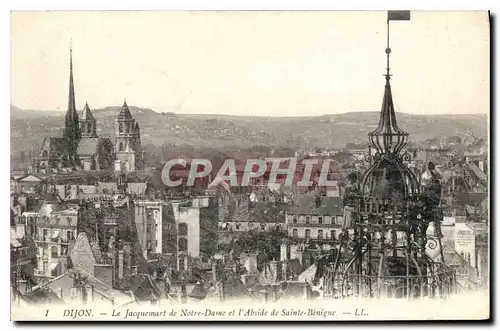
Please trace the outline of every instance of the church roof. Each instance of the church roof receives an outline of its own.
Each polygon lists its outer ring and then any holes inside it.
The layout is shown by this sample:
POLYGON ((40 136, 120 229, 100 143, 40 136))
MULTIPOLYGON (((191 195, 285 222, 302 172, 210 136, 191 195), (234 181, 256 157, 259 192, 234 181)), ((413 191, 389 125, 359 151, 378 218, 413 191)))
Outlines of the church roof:
POLYGON ((118 119, 121 120, 133 119, 133 118, 131 114, 128 106, 125 100, 124 103, 118 115, 118 119))
POLYGON ((64 155, 68 153, 68 149, 67 142, 64 138, 58 137, 46 137, 42 149, 46 149, 51 156, 57 156, 64 155))
POLYGON ((87 101, 86 103, 80 117, 80 121, 91 120, 95 120, 91 111, 89 107, 87 101))
POLYGON ((82 138, 79 143, 77 151, 78 155, 93 155, 97 153, 98 151, 98 145, 100 138, 82 138))
POLYGON ((91 156, 97 154, 99 151, 99 144, 107 140, 110 142, 110 138, 87 138, 85 137, 80 140, 77 151, 78 155, 83 156, 91 156))

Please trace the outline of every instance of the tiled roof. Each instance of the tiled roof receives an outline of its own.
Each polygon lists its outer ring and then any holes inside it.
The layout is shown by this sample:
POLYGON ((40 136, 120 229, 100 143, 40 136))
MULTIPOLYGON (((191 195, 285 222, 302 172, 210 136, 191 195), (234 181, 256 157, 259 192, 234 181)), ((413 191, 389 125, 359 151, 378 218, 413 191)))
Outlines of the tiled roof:
POLYGON ((305 194, 303 195, 299 195, 295 200, 292 206, 288 207, 288 212, 292 214, 305 215, 316 215, 339 216, 343 215, 343 199, 340 197, 330 197, 324 196, 318 197, 313 194, 305 194))
POLYGON ((135 297, 139 300, 143 301, 158 300, 162 294, 160 289, 156 283, 155 283, 150 275, 146 274, 139 274, 126 277, 118 281, 118 287, 132 291, 135 297))
POLYGON ((82 156, 89 156, 97 154, 101 145, 108 145, 112 144, 111 140, 108 138, 87 138, 83 137, 80 141, 78 146, 77 153, 82 156))

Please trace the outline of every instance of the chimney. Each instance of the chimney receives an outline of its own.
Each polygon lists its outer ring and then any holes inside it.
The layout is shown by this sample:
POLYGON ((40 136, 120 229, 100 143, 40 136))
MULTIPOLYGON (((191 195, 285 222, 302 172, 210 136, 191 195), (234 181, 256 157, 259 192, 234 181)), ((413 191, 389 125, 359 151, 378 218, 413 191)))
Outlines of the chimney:
POLYGON ((270 262, 270 267, 274 282, 279 282, 281 279, 282 273, 281 266, 279 262, 280 261, 274 261, 274 260, 270 262))
POLYGON ((123 250, 119 250, 118 253, 118 279, 122 279, 123 277, 123 273, 124 267, 123 269, 124 258, 124 254, 123 250))

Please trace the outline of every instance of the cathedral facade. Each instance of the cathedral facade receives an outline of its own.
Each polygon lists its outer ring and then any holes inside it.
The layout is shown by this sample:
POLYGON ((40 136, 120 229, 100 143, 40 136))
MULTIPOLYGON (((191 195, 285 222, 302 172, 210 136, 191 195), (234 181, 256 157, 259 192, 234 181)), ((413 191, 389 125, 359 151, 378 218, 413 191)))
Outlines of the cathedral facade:
POLYGON ((132 116, 125 101, 115 121, 115 139, 114 144, 109 137, 99 137, 97 133, 97 122, 87 102, 79 116, 76 109, 75 94, 73 78, 72 54, 70 50, 70 72, 68 106, 65 118, 65 126, 63 132, 63 137, 46 137, 43 141, 40 152, 34 163, 35 172, 48 173, 68 172, 73 170, 82 171, 114 170, 119 171, 134 171, 142 169, 142 151, 139 125, 132 116))

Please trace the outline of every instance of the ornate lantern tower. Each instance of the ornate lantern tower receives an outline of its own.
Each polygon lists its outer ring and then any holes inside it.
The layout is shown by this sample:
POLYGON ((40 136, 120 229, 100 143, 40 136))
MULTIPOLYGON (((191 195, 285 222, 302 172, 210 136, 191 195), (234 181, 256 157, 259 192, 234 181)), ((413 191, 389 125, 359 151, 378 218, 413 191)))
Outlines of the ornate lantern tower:
POLYGON ((351 195, 346 197, 346 212, 344 216, 344 234, 335 264, 324 273, 331 276, 325 287, 328 295, 339 297, 349 296, 410 298, 428 296, 444 296, 453 292, 455 281, 454 273, 443 264, 434 262, 426 254, 428 222, 439 222, 435 217, 428 217, 425 204, 426 199, 421 196, 419 182, 416 175, 408 168, 404 161, 410 161, 410 155, 404 151, 409 135, 398 126, 395 113, 390 82, 391 76, 389 62, 391 50, 389 46, 389 20, 410 20, 410 11, 402 12, 389 12, 387 23, 387 65, 385 77, 385 89, 379 123, 376 129, 368 134, 371 147, 376 151, 369 169, 363 174, 359 189, 351 195))

